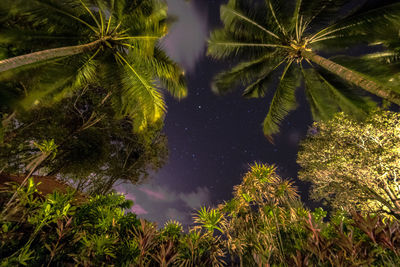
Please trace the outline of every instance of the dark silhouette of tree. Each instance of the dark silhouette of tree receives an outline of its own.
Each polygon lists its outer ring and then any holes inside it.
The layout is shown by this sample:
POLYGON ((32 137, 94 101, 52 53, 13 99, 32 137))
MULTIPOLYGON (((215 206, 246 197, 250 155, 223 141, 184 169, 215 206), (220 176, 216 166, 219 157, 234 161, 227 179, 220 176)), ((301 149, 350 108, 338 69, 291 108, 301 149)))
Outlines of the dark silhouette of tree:
POLYGON ((26 112, 20 112, 5 129, 3 145, 1 145, 0 160, 4 173, 26 173, 28 165, 38 149, 33 143, 40 143, 44 140, 54 140, 57 150, 54 157, 48 157, 37 167, 37 173, 41 175, 56 177, 71 184, 78 189, 93 194, 102 194, 110 191, 117 181, 121 182, 140 183, 147 177, 149 170, 156 170, 163 165, 167 156, 167 139, 161 132, 162 124, 154 125, 139 133, 133 131, 133 123, 129 118, 116 119, 111 102, 102 102, 108 91, 101 88, 89 88, 48 107, 37 108, 26 112))

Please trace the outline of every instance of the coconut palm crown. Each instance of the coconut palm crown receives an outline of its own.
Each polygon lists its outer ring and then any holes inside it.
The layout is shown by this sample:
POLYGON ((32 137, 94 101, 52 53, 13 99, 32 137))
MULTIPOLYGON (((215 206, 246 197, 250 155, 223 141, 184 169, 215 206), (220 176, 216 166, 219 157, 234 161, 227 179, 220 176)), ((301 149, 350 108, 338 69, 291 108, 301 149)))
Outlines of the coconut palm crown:
POLYGON ((230 0, 227 4, 221 6, 221 17, 224 27, 211 33, 207 54, 217 59, 227 59, 239 63, 230 69, 217 75, 213 83, 213 90, 221 94, 229 92, 242 83, 245 87, 243 94, 246 97, 264 97, 270 89, 274 91, 267 115, 263 123, 264 134, 269 137, 279 132, 279 125, 288 113, 296 108, 296 90, 304 81, 305 87, 305 94, 315 120, 330 118, 336 111, 344 111, 360 117, 375 104, 361 89, 396 104, 400 105, 400 88, 396 60, 399 55, 394 41, 399 39, 398 32, 400 21, 400 3, 370 9, 366 8, 365 1, 339 0, 296 0, 290 1, 268 0, 262 1, 230 0), (357 57, 337 56, 339 53, 348 54, 347 50, 354 47, 357 57))
POLYGON ((120 115, 132 118, 136 129, 143 129, 146 125, 162 118, 166 110, 161 88, 167 89, 174 97, 179 98, 186 96, 187 92, 183 71, 165 53, 159 46, 159 41, 167 32, 169 22, 166 3, 162 0, 19 0, 14 1, 1 1, 0 6, 0 78, 4 81, 17 81, 29 92, 23 103, 29 106, 42 102, 59 99, 76 90, 87 89, 88 85, 105 87, 110 92, 104 102, 109 98, 120 115))

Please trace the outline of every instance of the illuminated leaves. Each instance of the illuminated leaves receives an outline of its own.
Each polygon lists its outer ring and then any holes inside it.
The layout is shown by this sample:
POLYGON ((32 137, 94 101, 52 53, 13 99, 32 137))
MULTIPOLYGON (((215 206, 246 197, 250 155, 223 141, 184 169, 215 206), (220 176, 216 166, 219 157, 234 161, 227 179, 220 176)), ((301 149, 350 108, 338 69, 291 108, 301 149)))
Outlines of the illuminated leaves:
POLYGON ((313 182, 313 196, 317 199, 325 199, 331 202, 336 208, 341 207, 345 208, 354 207, 360 210, 384 213, 399 217, 400 213, 399 197, 400 193, 397 177, 400 171, 400 115, 393 112, 376 110, 365 121, 357 121, 342 113, 337 114, 335 118, 327 122, 318 122, 313 125, 314 132, 308 134, 308 138, 301 144, 301 149, 298 155, 298 162, 302 168, 299 174, 300 179, 313 182))

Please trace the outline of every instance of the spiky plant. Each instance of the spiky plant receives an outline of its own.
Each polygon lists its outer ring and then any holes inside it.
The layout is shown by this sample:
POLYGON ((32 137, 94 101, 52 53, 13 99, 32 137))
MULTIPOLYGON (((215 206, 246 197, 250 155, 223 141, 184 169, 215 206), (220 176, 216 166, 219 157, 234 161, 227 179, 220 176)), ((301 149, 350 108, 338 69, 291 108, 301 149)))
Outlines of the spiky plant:
POLYGON ((177 241, 181 236, 183 232, 183 228, 181 223, 175 220, 168 220, 164 225, 164 227, 161 232, 163 237, 164 237, 168 240, 169 239, 173 241, 177 241))
POLYGON ((203 227, 205 228, 212 233, 214 233, 214 230, 219 230, 222 234, 223 230, 222 231, 221 227, 224 223, 224 215, 219 211, 221 210, 212 208, 203 207, 195 213, 193 217, 195 223, 199 224, 203 227))
POLYGON ((242 266, 252 266, 285 261, 286 254, 290 254, 294 243, 296 231, 295 227, 299 225, 300 219, 296 212, 297 208, 302 208, 297 192, 291 182, 283 180, 276 173, 276 167, 273 165, 261 164, 256 163, 250 167, 250 171, 244 176, 242 183, 234 187, 233 199, 219 207, 225 216, 225 222, 222 228, 226 239, 225 243, 228 250, 232 255, 237 255, 242 266))
POLYGON ((329 118, 336 112, 341 110, 361 117, 372 103, 369 99, 361 95, 359 88, 396 104, 400 104, 399 78, 394 75, 398 72, 390 63, 398 57, 398 32, 400 17, 400 4, 397 3, 370 10, 363 8, 366 1, 340 0, 298 0, 294 1, 270 0, 261 1, 229 0, 228 4, 221 6, 221 17, 224 27, 213 32, 209 40, 208 54, 217 59, 228 59, 241 62, 229 70, 216 75, 213 85, 216 92, 225 93, 230 91, 240 84, 246 86, 243 93, 244 97, 263 97, 270 91, 274 91, 267 115, 263 123, 264 134, 268 137, 279 132, 280 123, 297 105, 295 93, 303 81, 305 85, 305 92, 314 120, 329 118), (328 59, 326 55, 339 55, 346 52, 349 48, 359 48, 359 45, 367 45, 371 47, 358 49, 357 54, 361 54, 360 58, 343 56, 328 59))
POLYGON ((28 90, 28 96, 23 103, 27 106, 37 105, 45 97, 49 99, 59 99, 75 90, 85 88, 89 83, 109 89, 109 94, 104 100, 111 96, 114 106, 121 116, 127 116, 134 119, 136 129, 142 129, 149 123, 159 120, 167 110, 160 88, 165 88, 176 98, 183 98, 187 93, 182 70, 170 59, 159 46, 159 40, 167 33, 168 23, 166 2, 159 0, 69 0, 65 1, 46 0, 4 1, 0 4, 0 14, 6 18, 0 27, 0 48, 7 51, 0 58, 0 74, 2 80, 18 81, 20 86, 28 90))
POLYGON ((199 228, 195 227, 190 229, 188 234, 183 236, 180 240, 180 243, 178 249, 178 255, 175 262, 174 262, 176 266, 184 267, 195 266, 211 266, 218 267, 226 265, 223 259, 225 255, 225 252, 223 248, 221 238, 220 236, 214 237, 211 232, 207 231, 203 231, 199 228))

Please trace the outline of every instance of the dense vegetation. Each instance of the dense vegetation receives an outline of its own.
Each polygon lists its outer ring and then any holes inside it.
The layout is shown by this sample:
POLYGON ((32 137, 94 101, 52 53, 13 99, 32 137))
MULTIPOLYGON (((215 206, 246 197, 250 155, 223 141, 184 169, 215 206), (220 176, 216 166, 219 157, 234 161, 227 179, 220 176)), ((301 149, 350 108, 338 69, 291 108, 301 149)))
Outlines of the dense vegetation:
POLYGON ((184 232, 179 222, 169 221, 160 229, 153 223, 137 218, 133 213, 123 211, 131 207, 132 202, 125 200, 123 196, 114 194, 100 195, 84 200, 74 198, 74 193, 61 194, 56 192, 45 197, 41 196, 31 179, 27 187, 17 189, 10 186, 1 190, 1 199, 2 203, 17 190, 17 196, 10 210, 1 222, 1 230, 0 257, 2 266, 54 264, 58 266, 73 265, 96 266, 113 264, 119 266, 224 266, 227 261, 230 265, 251 266, 333 266, 397 266, 400 262, 400 224, 396 219, 383 217, 379 215, 364 215, 355 209, 349 212, 340 208, 327 219, 327 212, 320 208, 311 211, 305 208, 291 182, 280 178, 276 173, 274 166, 255 164, 244 177, 242 183, 234 188, 234 197, 216 208, 202 208, 196 212, 193 219, 197 225, 184 232))
POLYGON ((368 8, 368 1, 336 0, 259 1, 231 0, 221 7, 221 18, 224 26, 211 34, 207 53, 215 58, 234 60, 238 65, 216 76, 213 89, 220 93, 231 91, 238 85, 246 86, 244 95, 248 97, 264 97, 272 87, 276 87, 263 126, 267 138, 279 132, 280 121, 296 106, 296 89, 303 86, 315 122, 302 142, 298 157, 300 179, 311 183, 311 196, 325 205, 312 211, 303 203, 294 182, 280 177, 274 165, 253 163, 239 185, 233 187, 233 198, 215 207, 202 207, 194 213, 192 226, 185 230, 178 221, 170 221, 160 227, 131 213, 132 201, 112 192, 116 181, 142 183, 150 171, 157 171, 167 158, 167 141, 162 129, 166 109, 162 89, 179 99, 187 95, 183 70, 164 53, 159 44, 172 20, 167 14, 167 6, 164 0, 8 0, 0 2, 0 204, 0 266, 225 266, 400 266, 400 185, 397 176, 400 170, 400 115, 388 109, 391 103, 400 105, 399 52, 400 3, 368 8), (47 195, 42 193, 32 178, 41 176, 56 182, 61 188, 46 188, 47 195), (345 51, 350 47, 362 48, 359 56, 349 56, 345 51))

